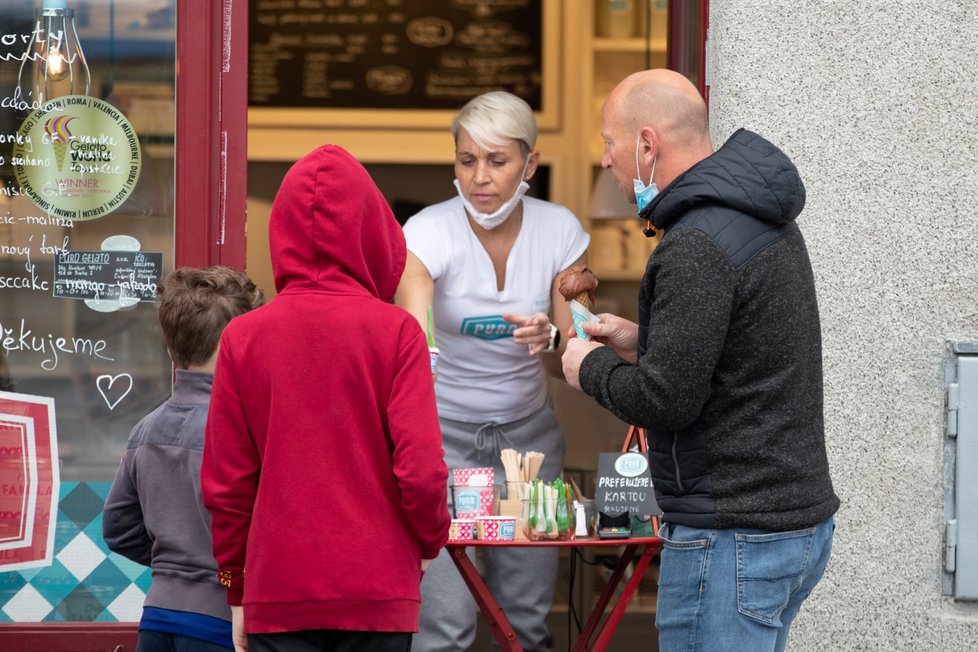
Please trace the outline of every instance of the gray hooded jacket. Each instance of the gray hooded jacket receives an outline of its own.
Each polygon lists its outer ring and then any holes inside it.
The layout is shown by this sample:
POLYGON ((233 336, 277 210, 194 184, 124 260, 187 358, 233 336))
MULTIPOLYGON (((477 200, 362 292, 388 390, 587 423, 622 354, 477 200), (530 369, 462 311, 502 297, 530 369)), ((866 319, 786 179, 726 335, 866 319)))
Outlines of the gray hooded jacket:
POLYGON ((172 396, 137 424, 130 435, 127 448, 103 508, 103 538, 110 549, 138 563, 152 567, 153 583, 143 605, 206 615, 230 621, 226 590, 218 583, 216 562, 211 551, 210 515, 202 504, 200 474, 205 429, 213 379, 210 373, 177 369, 172 396))

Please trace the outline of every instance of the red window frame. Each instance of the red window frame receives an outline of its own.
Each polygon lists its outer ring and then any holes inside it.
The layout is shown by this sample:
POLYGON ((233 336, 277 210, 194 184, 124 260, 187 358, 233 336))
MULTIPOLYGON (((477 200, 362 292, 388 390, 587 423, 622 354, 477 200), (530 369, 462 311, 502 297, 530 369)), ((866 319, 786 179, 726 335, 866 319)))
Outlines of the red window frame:
POLYGON ((687 76, 696 86, 705 100, 709 103, 708 37, 709 29, 709 0, 670 0, 670 6, 667 63, 668 67, 687 76))
POLYGON ((247 2, 178 0, 177 25, 176 178, 176 222, 175 245, 176 267, 221 264, 244 270, 246 254, 245 233, 247 186, 247 47, 248 11, 247 2))

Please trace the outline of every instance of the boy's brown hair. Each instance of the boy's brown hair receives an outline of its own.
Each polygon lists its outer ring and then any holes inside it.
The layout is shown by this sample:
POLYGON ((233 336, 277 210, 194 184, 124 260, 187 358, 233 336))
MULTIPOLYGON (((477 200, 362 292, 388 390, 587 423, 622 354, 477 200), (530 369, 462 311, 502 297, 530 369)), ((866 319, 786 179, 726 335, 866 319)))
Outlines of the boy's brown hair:
POLYGON ((158 284, 159 316, 165 344, 175 365, 184 369, 206 363, 218 347, 222 331, 231 319, 265 303, 265 295, 247 275, 225 266, 218 266, 203 268, 178 268, 165 277, 158 284))

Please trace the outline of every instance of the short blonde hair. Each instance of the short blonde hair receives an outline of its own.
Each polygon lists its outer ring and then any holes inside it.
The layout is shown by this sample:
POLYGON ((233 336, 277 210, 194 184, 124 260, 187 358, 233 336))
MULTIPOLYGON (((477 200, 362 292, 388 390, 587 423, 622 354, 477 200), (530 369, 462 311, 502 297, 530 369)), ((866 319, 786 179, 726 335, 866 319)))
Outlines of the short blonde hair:
POLYGON ((525 156, 535 149, 537 134, 537 128, 533 112, 527 102, 513 94, 503 91, 494 91, 477 96, 464 105, 456 115, 451 124, 451 133, 457 144, 459 128, 464 128, 480 148, 489 149, 494 145, 503 145, 518 141, 525 156))

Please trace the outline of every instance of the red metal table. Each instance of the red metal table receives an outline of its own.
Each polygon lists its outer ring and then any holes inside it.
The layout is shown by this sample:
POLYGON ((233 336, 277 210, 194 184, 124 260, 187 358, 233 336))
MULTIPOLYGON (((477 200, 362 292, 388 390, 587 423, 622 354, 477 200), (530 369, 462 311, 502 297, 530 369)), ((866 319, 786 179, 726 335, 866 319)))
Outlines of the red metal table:
POLYGON ((485 583, 466 553, 468 547, 569 547, 573 548, 619 546, 625 548, 612 574, 592 609, 587 621, 572 649, 576 652, 605 650, 650 562, 661 547, 661 539, 654 537, 634 537, 620 540, 581 539, 569 541, 541 541, 537 542, 521 541, 471 541, 449 542, 447 547, 454 562, 480 609, 501 649, 505 652, 524 652, 505 614, 493 597, 485 583), (604 613, 624 575, 629 565, 634 559, 635 568, 606 618, 604 613))

